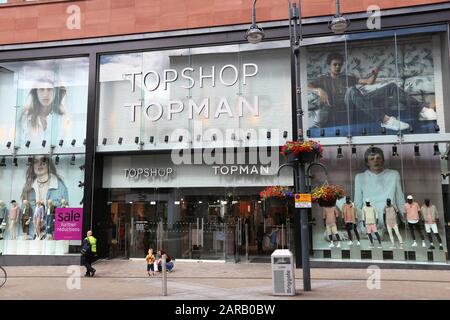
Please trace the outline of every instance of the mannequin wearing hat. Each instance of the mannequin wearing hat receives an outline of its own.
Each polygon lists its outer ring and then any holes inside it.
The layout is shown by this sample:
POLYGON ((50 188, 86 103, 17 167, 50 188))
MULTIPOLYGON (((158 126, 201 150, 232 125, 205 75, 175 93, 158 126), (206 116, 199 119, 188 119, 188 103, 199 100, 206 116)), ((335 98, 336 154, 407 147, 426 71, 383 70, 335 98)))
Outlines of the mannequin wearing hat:
POLYGON ((421 212, 423 216, 425 223, 425 230, 428 235, 429 241, 430 241, 430 245, 429 249, 432 250, 434 249, 434 245, 431 231, 433 232, 439 243, 439 248, 443 251, 443 246, 442 241, 438 232, 437 224, 438 220, 438 213, 435 205, 431 204, 430 199, 424 199, 425 204, 421 208, 421 212))
POLYGON ((406 220, 408 224, 413 241, 412 248, 417 246, 415 235, 415 228, 418 231, 422 240, 422 247, 426 247, 425 239, 420 227, 419 221, 421 220, 420 213, 420 207, 418 203, 413 201, 413 195, 407 195, 407 201, 404 205, 404 211, 406 216, 406 220))
POLYGON ((335 235, 338 242, 336 247, 340 248, 340 237, 337 230, 336 220, 339 215, 339 213, 335 206, 331 206, 333 207, 323 207, 323 215, 324 223, 326 227, 326 231, 330 241, 330 243, 329 247, 332 248, 335 246, 333 242, 333 235, 335 235))
POLYGON ((371 243, 371 248, 373 248, 374 247, 373 242, 372 233, 374 233, 379 243, 378 248, 382 248, 381 239, 377 229, 378 218, 377 217, 377 212, 374 206, 371 205, 370 199, 366 199, 365 201, 365 205, 362 210, 363 222, 366 229, 367 234, 371 243))
POLYGON ((346 201, 343 206, 342 209, 342 213, 349 239, 348 245, 352 245, 353 241, 351 232, 352 228, 354 232, 357 239, 357 244, 359 247, 360 243, 360 239, 359 234, 357 230, 357 220, 356 216, 357 216, 355 207, 349 196, 346 196, 346 201))
POLYGON ((400 234, 397 222, 397 216, 399 212, 398 207, 397 209, 396 205, 391 203, 391 199, 387 198, 389 199, 386 199, 386 205, 384 209, 384 221, 388 231, 390 240, 391 242, 391 248, 395 248, 395 243, 393 235, 392 230, 394 230, 396 234, 400 244, 400 247, 402 250, 403 246, 403 240, 400 234))

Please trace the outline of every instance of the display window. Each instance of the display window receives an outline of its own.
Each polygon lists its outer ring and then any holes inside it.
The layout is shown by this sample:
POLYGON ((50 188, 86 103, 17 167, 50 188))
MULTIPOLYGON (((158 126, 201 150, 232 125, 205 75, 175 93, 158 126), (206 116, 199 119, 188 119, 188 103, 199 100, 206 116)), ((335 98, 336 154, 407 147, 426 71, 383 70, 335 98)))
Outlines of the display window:
POLYGON ((84 155, 58 155, 54 156, 42 155, 35 155, 24 157, 2 157, 0 176, 1 181, 11 181, 0 189, 0 218, 1 222, 0 233, 0 246, 4 254, 58 255, 71 253, 80 242, 82 222, 81 216, 75 217, 66 211, 83 207, 84 165, 84 155), (65 233, 73 231, 76 227, 79 231, 78 238, 65 237, 65 233), (70 221, 71 225, 63 225, 70 221))
POLYGON ((290 71, 288 43, 283 41, 253 45, 246 44, 131 53, 102 55, 100 59, 99 111, 98 151, 135 150, 137 145, 149 150, 160 149, 215 147, 229 147, 268 145, 280 146, 291 135, 291 124, 290 71))
POLYGON ((447 259, 446 231, 448 223, 446 212, 448 209, 444 199, 448 198, 442 171, 447 162, 441 159, 441 149, 445 148, 445 144, 422 143, 418 144, 384 145, 361 145, 351 148, 342 148, 338 154, 335 147, 325 147, 323 163, 328 169, 328 177, 322 172, 314 173, 313 187, 327 183, 342 186, 346 195, 333 204, 322 206, 315 204, 312 209, 312 218, 316 221, 312 229, 314 257, 321 258, 368 260, 430 262, 445 263, 447 259))
POLYGON ((446 40, 445 32, 435 32, 408 34, 400 32, 381 32, 377 34, 365 34, 346 38, 342 41, 304 46, 304 87, 303 103, 308 106, 307 126, 310 130, 312 137, 326 136, 334 137, 338 131, 343 136, 394 135, 400 132, 406 134, 417 134, 436 133, 436 126, 443 124, 445 110, 443 109, 445 97, 443 92, 446 67, 442 67, 447 56, 446 40))
POLYGON ((19 61, 0 63, 0 97, 1 101, 0 136, 0 179, 2 183, 0 190, 0 234, 0 251, 8 255, 60 255, 74 253, 80 242, 82 223, 83 191, 84 184, 85 140, 87 118, 88 58, 84 57, 71 58, 19 61))

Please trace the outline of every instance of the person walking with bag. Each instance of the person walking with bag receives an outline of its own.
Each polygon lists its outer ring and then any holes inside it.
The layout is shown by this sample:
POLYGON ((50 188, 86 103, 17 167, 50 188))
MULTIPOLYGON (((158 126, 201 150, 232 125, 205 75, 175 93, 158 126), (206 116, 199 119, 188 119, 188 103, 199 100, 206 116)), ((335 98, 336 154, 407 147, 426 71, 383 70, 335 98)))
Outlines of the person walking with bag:
POLYGON ((97 239, 96 238, 92 236, 92 232, 90 229, 87 233, 87 237, 83 240, 82 245, 81 252, 82 256, 83 264, 86 268, 86 271, 85 276, 88 277, 93 277, 96 271, 97 270, 92 267, 92 263, 94 262, 95 257, 97 253, 96 248, 97 239))

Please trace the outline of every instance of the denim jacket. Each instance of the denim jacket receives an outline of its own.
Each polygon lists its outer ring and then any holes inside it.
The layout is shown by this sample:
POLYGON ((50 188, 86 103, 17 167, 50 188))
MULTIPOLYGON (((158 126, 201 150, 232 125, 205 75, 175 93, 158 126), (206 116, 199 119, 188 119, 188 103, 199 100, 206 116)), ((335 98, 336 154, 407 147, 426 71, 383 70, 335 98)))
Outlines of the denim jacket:
MULTIPOLYGON (((61 203, 61 199, 66 199, 64 200, 69 201, 68 193, 67 188, 62 180, 56 177, 55 175, 51 174, 51 182, 49 188, 47 192, 46 199, 39 199, 48 201, 50 198, 53 202, 55 207, 59 207, 61 203)), ((27 199, 33 207, 36 203, 36 193, 34 184, 32 188, 27 194, 27 199)))

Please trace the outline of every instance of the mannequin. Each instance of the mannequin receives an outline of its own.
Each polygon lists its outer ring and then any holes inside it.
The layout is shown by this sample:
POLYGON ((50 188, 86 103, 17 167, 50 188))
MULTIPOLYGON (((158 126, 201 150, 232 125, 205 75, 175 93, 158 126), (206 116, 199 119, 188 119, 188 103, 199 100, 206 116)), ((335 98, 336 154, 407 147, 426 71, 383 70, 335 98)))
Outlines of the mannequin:
POLYGON ((324 207, 323 210, 323 214, 324 224, 326 228, 326 231, 330 241, 330 243, 329 247, 332 248, 335 246, 333 242, 333 234, 336 235, 336 238, 338 242, 337 247, 338 249, 341 246, 340 241, 341 241, 338 232, 337 233, 336 219, 339 215, 339 213, 335 206, 331 207, 324 207))
POLYGON ((434 245, 432 236, 431 231, 433 232, 439 243, 439 249, 443 251, 443 246, 442 241, 438 232, 437 224, 438 220, 438 213, 435 205, 431 204, 430 199, 424 199, 425 204, 421 208, 421 212, 423 216, 425 223, 425 230, 428 235, 429 241, 430 241, 430 245, 429 249, 432 250, 434 249, 434 245))
POLYGON ((47 202, 48 206, 47 205, 46 218, 46 223, 47 221, 46 229, 47 235, 49 239, 52 239, 53 237, 54 224, 55 216, 55 207, 52 200, 50 198, 47 202))
MULTIPOLYGON (((3 238, 4 227, 3 222, 7 214, 7 209, 5 204, 3 200, 0 200, 0 239, 4 239, 3 238)), ((6 225, 6 222, 5 223, 6 225)))
POLYGON ((7 209, 5 204, 3 200, 0 200, 0 226, 7 215, 7 209))
POLYGON ((22 230, 24 234, 24 238, 27 239, 28 239, 29 233, 29 229, 32 215, 32 211, 29 203, 28 200, 23 200, 22 216, 21 220, 22 230))
POLYGON ((37 200, 39 201, 36 201, 36 206, 34 210, 33 217, 34 228, 35 234, 35 239, 38 240, 41 238, 41 229, 43 221, 44 213, 43 207, 41 201, 37 200))
POLYGON ((18 219, 19 217, 20 209, 15 200, 11 200, 11 208, 9 213, 8 226, 8 231, 9 239, 11 240, 15 240, 16 238, 16 232, 18 219))
POLYGON ((378 248, 382 248, 381 239, 378 233, 377 226, 378 221, 377 214, 375 207, 371 206, 370 198, 365 200, 365 205, 362 210, 363 220, 364 225, 371 244, 370 248, 373 248, 374 246, 373 242, 372 233, 374 233, 379 243, 378 248))
POLYGON ((394 203, 394 206, 391 202, 390 198, 386 199, 386 207, 385 205, 383 216, 384 214, 384 221, 388 231, 391 243, 391 248, 395 248, 395 243, 392 231, 393 228, 395 232, 399 241, 400 247, 401 250, 403 247, 403 241, 401 236, 399 230, 397 222, 397 214, 399 213, 398 209, 394 203))
POLYGON ((425 239, 420 227, 419 221, 421 220, 420 213, 420 207, 418 203, 414 201, 413 200, 413 196, 408 194, 407 199, 407 203, 404 204, 404 209, 406 217, 406 220, 412 236, 413 242, 412 247, 416 247, 417 245, 415 237, 415 233, 414 231, 416 227, 418 231, 422 240, 422 247, 426 247, 425 239))
POLYGON ((353 244, 351 231, 353 229, 354 232, 357 239, 357 244, 359 247, 360 243, 360 239, 359 234, 357 230, 357 226, 356 209, 354 205, 351 201, 349 196, 347 196, 346 199, 346 203, 343 205, 342 210, 343 218, 345 222, 346 227, 349 239, 348 245, 352 245, 353 244))

